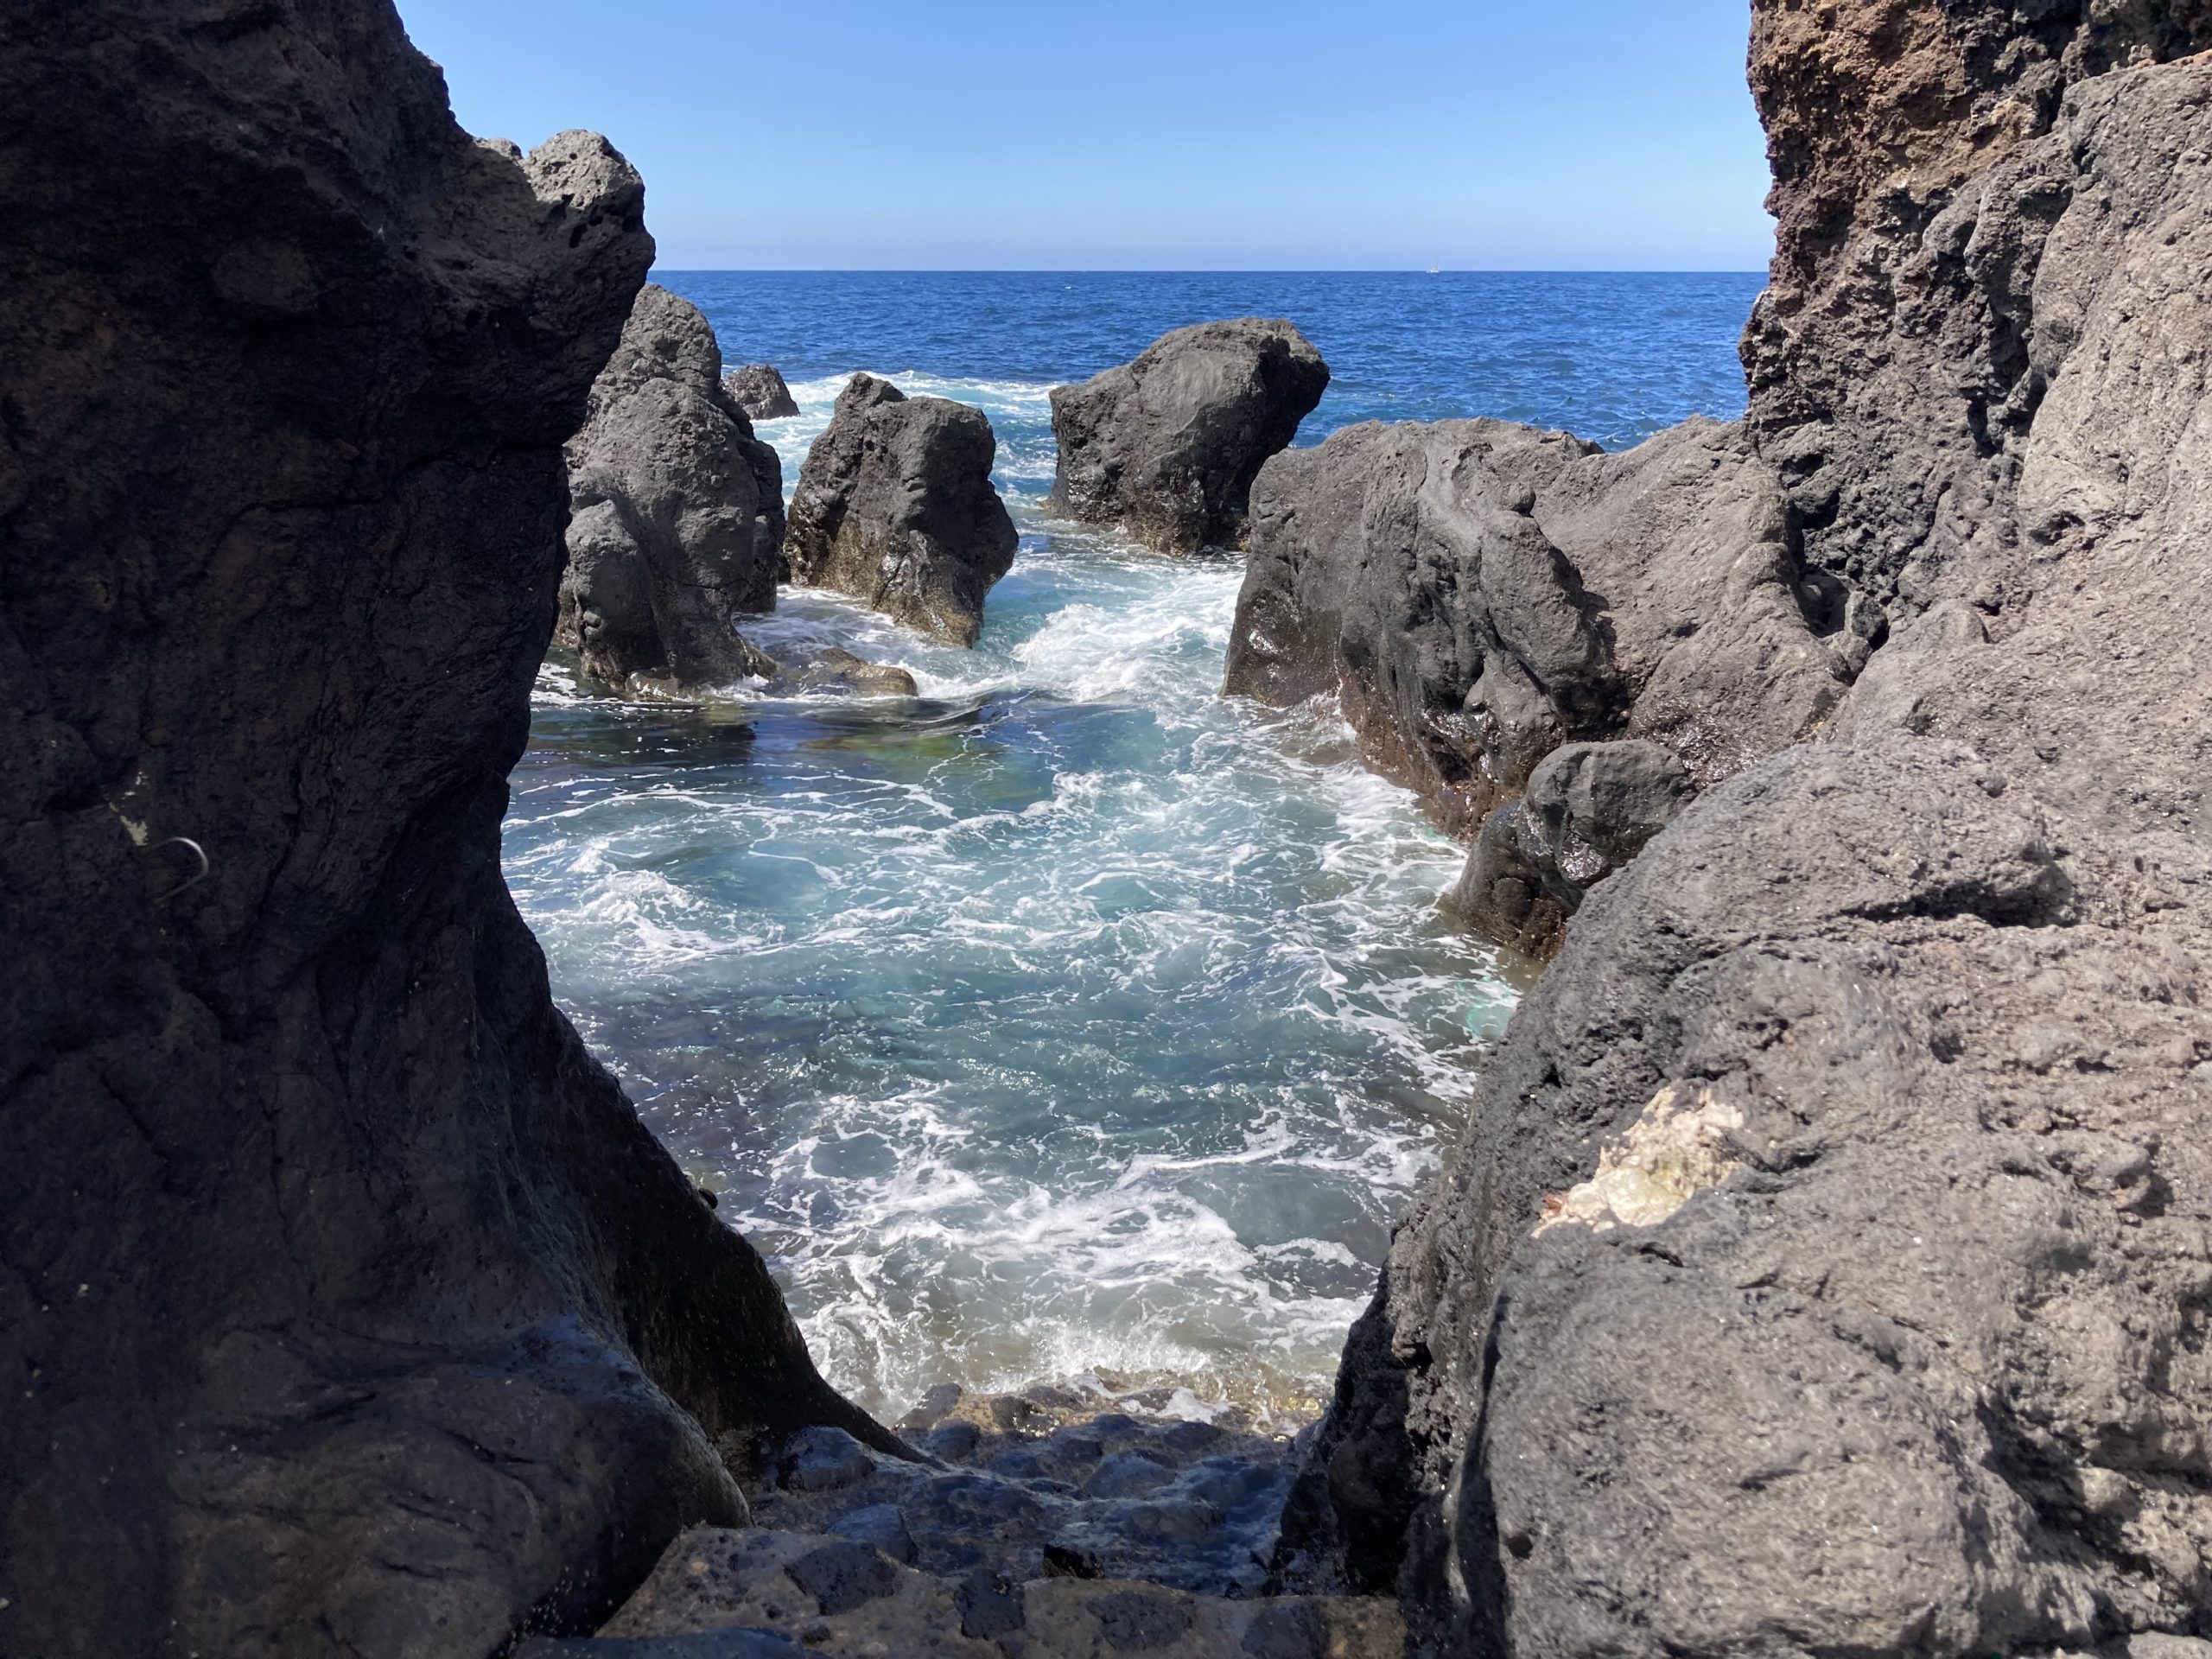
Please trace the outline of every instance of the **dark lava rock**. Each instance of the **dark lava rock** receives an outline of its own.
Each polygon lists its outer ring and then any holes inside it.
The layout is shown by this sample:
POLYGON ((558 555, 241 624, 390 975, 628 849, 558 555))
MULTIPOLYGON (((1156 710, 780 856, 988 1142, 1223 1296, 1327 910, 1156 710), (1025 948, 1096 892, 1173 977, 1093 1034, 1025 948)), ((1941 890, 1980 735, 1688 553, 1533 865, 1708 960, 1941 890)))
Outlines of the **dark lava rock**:
POLYGON ((1772 288, 1748 336, 1752 434, 1803 531, 1805 605, 1864 665, 1808 741, 1714 783, 1583 902, 1560 955, 1516 1014, 1442 1172, 1401 1230, 1286 1518, 1285 1567, 1396 1588, 1427 1649, 1618 1659, 1836 1652, 2086 1653, 2200 1628, 2212 1538, 2201 1429, 2212 1408, 2202 1332, 2212 1188, 2212 1096, 2193 1077, 2212 1053, 2212 719, 2200 632, 2212 604, 2212 443, 2202 366, 2212 359, 2211 60, 2157 61, 2212 46, 2203 9, 1845 3, 1820 13, 1758 4, 1752 76, 1773 135, 1781 237, 1772 288))
POLYGON ((1096 1618, 1102 1637, 1109 1647, 1120 1651, 1141 1651, 1169 1645, 1182 1637, 1193 1622, 1192 1605, 1181 1599, 1131 1589, 1099 1595, 1090 1601, 1089 1608, 1096 1618))
POLYGON ((1136 1452, 1119 1452, 1103 1459, 1083 1483, 1081 1490, 1086 1497, 1132 1497, 1147 1494, 1173 1478, 1174 1471, 1160 1461, 1136 1452))
POLYGON ((1327 1659, 1329 1632, 1318 1608, 1308 1603, 1290 1603, 1257 1610, 1247 1628, 1239 1651, 1251 1659, 1327 1659))
POLYGON ((830 646, 791 655, 773 663, 770 693, 836 691, 855 696, 915 696, 919 690, 912 672, 899 666, 870 663, 840 647, 830 646))
POLYGON ((1570 744, 1553 752, 1530 775, 1522 801, 1500 807, 1486 819, 1456 889, 1446 899, 1446 907, 1483 932, 1534 956, 1555 951, 1567 924, 1592 886, 1627 862, 1681 810, 1695 791, 1688 772, 1675 753, 1647 740, 1570 744))
POLYGON ((736 616, 772 609, 782 565, 783 509, 780 461, 772 448, 755 438, 745 413, 722 391, 719 348, 710 325, 693 304, 651 284, 640 290, 618 348, 592 387, 588 423, 568 445, 572 514, 567 535, 569 564, 562 585, 558 637, 578 651, 587 672, 617 689, 683 695, 772 672, 774 665, 734 632, 736 616))
POLYGON ((824 1491, 847 1487, 869 1477, 875 1465, 867 1449, 847 1431, 835 1427, 823 1426, 806 1428, 791 1438, 778 1463, 778 1479, 784 1487, 797 1491, 824 1491))
POLYGON ((885 614, 952 644, 970 647, 981 632, 983 601, 989 588, 1011 568, 1019 540, 1013 522, 989 478, 996 442, 982 410, 938 397, 908 398, 889 382, 858 374, 839 396, 830 423, 809 452, 791 505, 785 546, 793 581, 854 594, 885 614))
POLYGON ((1317 406, 1330 378, 1322 358, 1290 322, 1277 320, 1242 319, 1193 325, 1164 335, 1132 362, 1109 369, 1081 385, 1056 387, 1052 393, 1052 425, 1059 450, 1052 499, 1058 508, 1080 521, 1119 524, 1145 545, 1172 555, 1243 544, 1249 490, 1264 461, 1290 444, 1302 419, 1317 406))
POLYGON ((778 1631, 757 1628, 730 1628, 697 1634, 641 1637, 575 1638, 568 1639, 533 1638, 515 1649, 514 1659, 805 1659, 811 1650, 778 1631))
POLYGON ((893 1593, 899 1585, 893 1564, 872 1545, 848 1540, 821 1546, 791 1563, 785 1570, 801 1590, 817 1600, 819 1612, 825 1617, 846 1612, 868 1602, 893 1593))
POLYGON ((973 1639, 990 1640, 1020 1628, 1024 1622, 1024 1592, 1021 1584, 988 1568, 979 1568, 962 1580, 955 1590, 955 1600, 963 1634, 973 1639))
POLYGON ((0 27, 0 168, 10 223, 0 254, 0 947, 18 968, 0 1011, 0 1648, 11 1654, 488 1655, 519 1628, 589 1630, 686 1522, 746 1512, 709 1433, 828 1421, 882 1435, 820 1381, 760 1256, 715 1218, 551 1002, 543 959, 501 882, 499 827, 555 613, 566 510, 563 454, 652 260, 637 175, 597 137, 566 132, 524 157, 455 127, 438 71, 411 48, 391 5, 363 0, 76 0, 10 8, 0 27))
POLYGON ((722 390, 752 420, 758 421, 796 416, 801 411, 778 368, 766 365, 747 365, 729 370, 722 378, 722 390))
POLYGON ((916 1560, 917 1547, 900 1510, 892 1503, 869 1505, 847 1512, 832 1522, 830 1530, 836 1535, 870 1545, 894 1561, 910 1565, 916 1560))

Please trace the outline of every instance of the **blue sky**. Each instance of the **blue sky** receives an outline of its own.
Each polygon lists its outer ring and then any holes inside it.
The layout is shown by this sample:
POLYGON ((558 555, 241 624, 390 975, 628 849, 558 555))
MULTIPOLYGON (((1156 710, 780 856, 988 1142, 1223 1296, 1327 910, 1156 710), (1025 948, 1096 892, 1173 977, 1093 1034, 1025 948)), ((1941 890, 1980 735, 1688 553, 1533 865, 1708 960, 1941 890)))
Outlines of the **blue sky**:
POLYGON ((1746 0, 793 0, 774 6, 697 0, 397 0, 414 41, 446 69, 456 115, 471 130, 531 145, 568 125, 603 130, 642 170, 664 268, 1117 269, 1763 269, 1771 245, 1762 139, 1744 83, 1746 0))

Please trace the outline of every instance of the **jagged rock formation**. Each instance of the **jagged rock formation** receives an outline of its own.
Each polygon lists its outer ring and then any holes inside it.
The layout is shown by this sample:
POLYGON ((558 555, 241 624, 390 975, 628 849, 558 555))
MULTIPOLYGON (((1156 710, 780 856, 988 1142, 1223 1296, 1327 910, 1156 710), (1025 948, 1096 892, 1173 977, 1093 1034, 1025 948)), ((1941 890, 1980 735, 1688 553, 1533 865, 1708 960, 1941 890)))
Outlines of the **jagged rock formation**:
POLYGON ((561 582, 557 637, 577 650, 587 672, 617 689, 683 696, 774 670, 734 632, 737 615, 772 610, 782 570, 783 507, 781 461, 773 448, 754 437, 746 413, 722 389, 720 350, 709 321, 689 302, 650 283, 640 291, 616 351, 592 385, 586 425, 567 446, 571 504, 568 566, 561 582))
POLYGON ((1283 706, 1333 696, 1376 767, 1422 793, 1452 827, 1468 830, 1520 790, 1541 757, 1568 740, 1648 738, 1678 753, 1700 785, 1817 729, 1863 662, 1875 612, 1797 561, 1778 489, 1738 429, 1696 420, 1615 456, 1564 435, 1477 420, 1353 427, 1268 463, 1254 489, 1251 552, 1230 648, 1224 690, 1283 706))
POLYGON ((889 1442, 819 1381, 761 1262, 710 1212, 560 1015, 499 871, 499 825, 562 569, 563 455, 651 261, 638 176, 597 137, 563 133, 521 161, 454 125, 440 79, 382 0, 37 0, 0 18, 0 173, 11 228, 0 251, 0 936, 16 975, 0 1011, 0 1651, 31 1655, 485 1656, 518 1626, 584 1628, 637 1582, 681 1526, 743 1518, 714 1435, 823 1421, 889 1442))
POLYGON ((2155 61, 2212 44, 2202 7, 1848 3, 1814 10, 1761 0, 1751 72, 1773 141, 1783 237, 1771 292, 1747 337, 1753 441, 1783 478, 1810 570, 1880 601, 1892 631, 1808 743, 1712 786, 1584 903, 1560 957, 1516 1019, 1443 1175, 1421 1198, 1347 1352, 1334 1408, 1294 1496, 1285 1567, 1398 1586, 1422 1643, 1451 1649, 1594 1656, 2151 1650, 2141 1633, 2199 1630, 2212 1551, 2208 1224, 2212 1223, 2212 899, 2203 769, 2210 685, 2196 620, 2212 603, 2212 429, 2204 418, 2212 341, 2212 61, 2155 61))
POLYGON ((1250 489, 1263 463, 1290 444, 1302 419, 1319 404, 1330 378, 1321 357, 1293 324, 1281 320, 1243 319, 1193 325, 1164 335, 1132 362, 1109 369, 1081 385, 1052 391, 1052 425, 1059 452, 1052 499, 1059 511, 1084 522, 1118 524, 1147 547, 1184 556, 1206 546, 1241 547, 1250 489))
POLYGON ((810 449, 791 505, 785 550, 794 581, 854 594, 885 614, 950 643, 971 647, 980 634, 985 594, 1012 566, 1019 536, 990 479, 996 443, 987 416, 970 406, 937 397, 908 398, 889 382, 860 373, 840 393, 830 423, 810 449))
POLYGON ((793 417, 801 411, 779 369, 770 365, 747 365, 731 370, 722 378, 723 391, 753 421, 793 417))

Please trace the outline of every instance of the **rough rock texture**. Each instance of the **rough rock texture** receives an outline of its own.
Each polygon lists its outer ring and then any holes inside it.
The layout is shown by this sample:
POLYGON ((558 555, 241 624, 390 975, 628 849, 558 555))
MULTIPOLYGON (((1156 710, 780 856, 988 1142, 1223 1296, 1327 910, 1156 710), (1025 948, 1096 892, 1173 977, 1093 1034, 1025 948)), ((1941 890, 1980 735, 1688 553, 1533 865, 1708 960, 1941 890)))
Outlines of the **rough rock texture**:
POLYGON ((1535 957, 1552 954, 1589 887, 1624 865, 1686 805, 1694 791, 1688 771, 1674 752, 1645 739, 1569 745, 1554 751, 1531 774, 1521 801, 1500 807, 1485 820, 1459 882, 1445 901, 1446 908, 1484 933, 1535 957))
POLYGON ((1628 736, 1664 743, 1705 785, 1817 728, 1865 660, 1872 608, 1798 563, 1779 493, 1738 429, 1698 420, 1614 456, 1567 435, 1488 420, 1357 426, 1268 462, 1254 489, 1251 550, 1230 645, 1224 690, 1281 706, 1333 696, 1377 768, 1423 794, 1452 827, 1468 830, 1520 790, 1540 760, 1562 742, 1628 736))
POLYGON ((1250 489, 1263 463, 1291 443, 1301 420, 1317 406, 1330 378, 1325 362, 1294 325, 1281 320, 1244 319, 1193 325, 1164 335, 1132 362, 1109 369, 1080 385, 1056 387, 1052 393, 1052 425, 1059 450, 1052 499, 1060 510, 1082 521, 1118 524, 1150 548, 1182 556, 1207 546, 1241 547, 1250 489))
POLYGON ((800 410, 779 369, 768 365, 747 365, 733 369, 722 377, 722 391, 753 420, 767 420, 796 416, 800 410))
POLYGON ((971 647, 981 632, 984 595, 1011 567, 1019 541, 1013 522, 989 478, 996 442, 986 416, 970 406, 937 397, 909 398, 887 382, 861 373, 839 395, 830 423, 810 449, 791 505, 785 549, 793 580, 853 594, 888 616, 953 644, 971 647))
POLYGON ((717 1222, 550 1002, 541 957, 501 883, 498 826, 554 615, 563 521, 563 454, 651 259, 637 175, 595 136, 564 133, 523 160, 463 135, 388 4, 362 0, 31 0, 0 16, 0 939, 14 972, 0 1023, 0 1650, 13 1655, 486 1656, 518 1626, 583 1628, 636 1583, 680 1526, 744 1514, 713 1434, 823 1420, 886 1438, 820 1382, 759 1258, 717 1222))
POLYGON ((781 462, 774 448, 755 438, 745 411, 722 388, 720 351, 710 324, 692 303, 650 284, 639 292, 617 349, 592 386, 586 426, 567 445, 571 498, 568 566, 561 584, 557 637, 577 650, 587 672, 618 689, 684 695, 773 671, 733 629, 737 615, 772 610, 782 569, 783 505, 781 462))
POLYGON ((2205 793, 2212 530, 2212 60, 2091 71, 2140 47, 2146 60, 2212 42, 2202 10, 1885 3, 1759 7, 1752 74, 1774 137, 1783 251, 1751 337, 1754 435, 1789 481, 1815 572, 1880 594, 1893 629, 1811 742, 1712 787, 1586 900, 1559 958, 1517 1015, 1447 1166, 1403 1228, 1294 1499, 1284 1567, 1398 1586, 1424 1645, 1550 1656, 2144 1651, 2202 1628, 2212 1553, 2212 871, 2205 793), (1982 368, 2007 363, 2011 393, 1993 400, 1982 368))

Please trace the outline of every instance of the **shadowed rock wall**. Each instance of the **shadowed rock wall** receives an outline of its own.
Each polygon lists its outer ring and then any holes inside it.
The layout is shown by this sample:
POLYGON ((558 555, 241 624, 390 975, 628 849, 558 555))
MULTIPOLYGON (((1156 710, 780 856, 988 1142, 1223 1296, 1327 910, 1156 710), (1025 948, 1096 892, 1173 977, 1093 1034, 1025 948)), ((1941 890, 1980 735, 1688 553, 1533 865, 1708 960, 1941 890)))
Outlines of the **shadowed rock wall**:
POLYGON ((526 740, 528 690, 552 626, 565 511, 561 454, 652 257, 636 174, 595 136, 564 133, 520 162, 455 127, 439 79, 380 0, 25 0, 0 22, 0 931, 13 976, 0 1016, 0 1644, 7 1654, 486 1655, 521 1622, 575 1629, 636 1582, 680 1525, 734 1518, 740 1501, 709 1437, 755 1424, 829 1421, 883 1437, 819 1381, 760 1260, 714 1218, 549 1001, 542 958, 505 892, 497 860, 505 774, 526 740))

